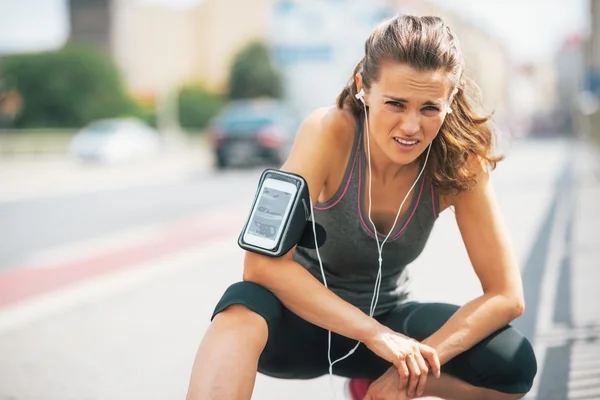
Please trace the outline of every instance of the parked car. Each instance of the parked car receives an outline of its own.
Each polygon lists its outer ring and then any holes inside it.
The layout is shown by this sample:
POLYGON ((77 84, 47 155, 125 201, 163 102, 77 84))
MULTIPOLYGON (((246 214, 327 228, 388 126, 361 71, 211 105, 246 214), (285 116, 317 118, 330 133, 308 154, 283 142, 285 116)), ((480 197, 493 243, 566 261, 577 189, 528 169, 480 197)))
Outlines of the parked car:
POLYGON ((94 121, 79 131, 70 142, 68 150, 69 154, 80 161, 89 162, 110 163, 154 156, 160 152, 161 144, 160 135, 151 127, 140 120, 133 118, 123 118, 121 119, 105 119, 94 121))
POLYGON ((226 106, 210 125, 208 134, 215 157, 217 168, 222 169, 232 165, 281 164, 285 161, 291 149, 298 126, 298 120, 288 107, 281 102, 274 100, 249 100, 247 101, 235 101, 226 106))

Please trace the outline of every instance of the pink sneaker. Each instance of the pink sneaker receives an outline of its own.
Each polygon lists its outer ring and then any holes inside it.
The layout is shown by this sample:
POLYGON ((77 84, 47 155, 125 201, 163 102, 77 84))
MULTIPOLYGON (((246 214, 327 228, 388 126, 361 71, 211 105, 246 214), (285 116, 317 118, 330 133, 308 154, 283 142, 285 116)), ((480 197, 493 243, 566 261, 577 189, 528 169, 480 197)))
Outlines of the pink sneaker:
POLYGON ((363 400, 365 396, 372 381, 368 379, 350 379, 348 382, 348 391, 350 395, 351 400, 363 400))

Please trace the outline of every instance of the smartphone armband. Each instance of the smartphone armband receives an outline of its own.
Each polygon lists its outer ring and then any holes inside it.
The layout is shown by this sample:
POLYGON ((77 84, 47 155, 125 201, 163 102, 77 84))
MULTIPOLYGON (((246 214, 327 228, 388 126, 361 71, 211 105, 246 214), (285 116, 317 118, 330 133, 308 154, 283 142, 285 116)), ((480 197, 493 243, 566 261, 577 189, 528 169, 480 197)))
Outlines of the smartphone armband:
POLYGON ((302 176, 293 173, 272 169, 266 169, 261 176, 249 216, 238 239, 238 245, 245 250, 273 257, 279 257, 285 254, 300 241, 309 219, 311 215, 309 191, 306 182, 302 176))

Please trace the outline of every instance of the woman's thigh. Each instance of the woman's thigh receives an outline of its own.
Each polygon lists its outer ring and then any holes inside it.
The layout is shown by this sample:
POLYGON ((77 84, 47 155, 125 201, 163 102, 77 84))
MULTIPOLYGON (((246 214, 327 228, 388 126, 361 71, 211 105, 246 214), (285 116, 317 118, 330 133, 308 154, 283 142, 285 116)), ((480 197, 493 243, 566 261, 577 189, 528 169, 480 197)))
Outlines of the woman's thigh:
MULTIPOLYGON (((450 374, 475 386, 484 387, 507 393, 526 393, 530 389, 537 370, 536 359, 531 345, 525 337, 511 326, 507 325, 493 333, 466 351, 458 355, 442 366, 442 372, 450 374)), ((402 305, 381 317, 380 322, 397 332, 404 334, 414 339, 421 341, 433 334, 442 327, 459 308, 459 306, 445 303, 423 303, 411 302, 402 305)), ((379 375, 390 367, 390 364, 377 357, 375 357, 367 362, 379 375)))
MULTIPOLYGON (((329 369, 328 351, 329 345, 327 331, 301 318, 283 306, 275 296, 265 288, 250 282, 239 282, 229 287, 215 310, 215 315, 232 304, 243 304, 266 319, 269 327, 269 338, 259 360, 258 371, 266 375, 287 379, 311 379, 327 374, 329 369)), ((458 355, 443 366, 441 370, 471 384, 510 393, 524 393, 529 390, 537 370, 537 365, 530 343, 514 328, 506 326, 486 338, 468 350, 458 355)), ((459 309, 456 305, 441 303, 412 303, 402 304, 394 310, 376 319, 393 330, 420 341, 435 333, 459 309)), ((373 353, 362 344, 354 354, 333 366, 333 373, 344 377, 377 379, 392 365, 373 353)), ((344 357, 355 345, 356 341, 332 333, 331 348, 331 361, 344 357)))
POLYGON ((266 345, 259 359, 258 372, 274 377, 293 379, 308 379, 320 376, 328 372, 327 346, 328 332, 302 319, 286 308, 274 294, 267 289, 255 283, 249 282, 237 282, 227 289, 216 306, 213 313, 213 317, 230 306, 236 304, 243 305, 265 319, 268 325, 268 337, 266 345))
POLYGON ((284 307, 282 311, 282 315, 277 325, 272 328, 266 346, 259 360, 258 371, 266 375, 283 379, 312 379, 328 373, 328 361, 327 356, 328 342, 327 331, 303 319, 284 307))

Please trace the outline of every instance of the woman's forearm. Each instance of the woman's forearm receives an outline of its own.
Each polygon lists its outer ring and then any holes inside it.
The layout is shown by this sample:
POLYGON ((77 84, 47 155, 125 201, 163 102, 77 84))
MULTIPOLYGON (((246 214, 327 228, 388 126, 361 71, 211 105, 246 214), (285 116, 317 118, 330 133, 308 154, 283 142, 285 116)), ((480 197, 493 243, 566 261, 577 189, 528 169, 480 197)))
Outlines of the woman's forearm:
POLYGON ((519 316, 522 312, 519 302, 501 294, 485 294, 462 306, 439 330, 422 342, 436 349, 441 364, 445 363, 457 355, 467 350, 497 330, 506 325, 519 316))
POLYGON ((245 269, 244 279, 258 283, 271 291, 289 309, 302 318, 314 324, 323 328, 358 341, 363 341, 379 328, 379 323, 356 307, 345 301, 328 289, 304 268, 293 260, 287 260, 279 260, 275 263, 264 262, 260 265, 245 269))

